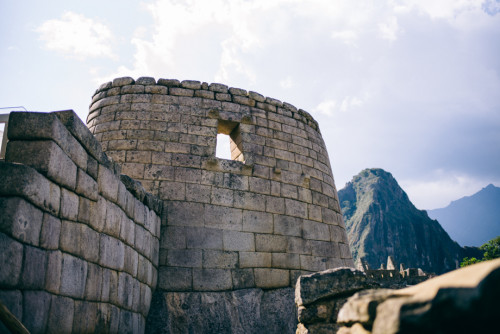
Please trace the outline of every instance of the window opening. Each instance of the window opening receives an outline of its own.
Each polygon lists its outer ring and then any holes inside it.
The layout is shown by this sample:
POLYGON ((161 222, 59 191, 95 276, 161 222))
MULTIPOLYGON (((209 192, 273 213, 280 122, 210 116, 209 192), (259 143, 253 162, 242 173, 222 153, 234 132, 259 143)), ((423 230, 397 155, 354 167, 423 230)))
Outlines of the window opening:
POLYGON ((242 147, 242 141, 239 123, 230 121, 219 120, 218 125, 218 131, 216 149, 216 157, 223 159, 229 159, 244 162, 244 157, 242 147))
POLYGON ((5 153, 7 141, 7 129, 8 124, 9 114, 0 114, 0 160, 6 159, 5 158, 5 153))

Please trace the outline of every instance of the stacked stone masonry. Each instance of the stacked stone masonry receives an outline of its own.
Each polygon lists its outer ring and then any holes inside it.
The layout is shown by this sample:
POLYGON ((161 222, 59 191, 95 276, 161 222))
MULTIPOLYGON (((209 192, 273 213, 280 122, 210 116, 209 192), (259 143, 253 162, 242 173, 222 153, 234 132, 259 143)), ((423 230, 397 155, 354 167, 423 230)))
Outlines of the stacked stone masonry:
POLYGON ((159 256, 158 288, 165 291, 221 291, 255 287, 264 289, 293 286, 298 275, 344 266, 354 267, 349 248, 327 152, 317 124, 308 113, 289 104, 251 92, 218 84, 143 77, 136 80, 126 77, 103 84, 94 94, 87 121, 88 127, 102 145, 103 151, 122 167, 122 173, 141 182, 146 190, 164 200, 159 256), (229 134, 232 140, 233 160, 215 158, 217 133, 229 134))
MULTIPOLYGON (((157 278, 162 202, 146 192, 138 183, 125 176, 120 177, 120 166, 108 159, 98 142, 72 110, 52 113, 10 113, 6 158, 0 165, 0 277, 0 300, 33 333, 54 332, 63 333, 76 332, 143 332, 157 278)), ((0 323, 0 333, 5 330, 0 323)))

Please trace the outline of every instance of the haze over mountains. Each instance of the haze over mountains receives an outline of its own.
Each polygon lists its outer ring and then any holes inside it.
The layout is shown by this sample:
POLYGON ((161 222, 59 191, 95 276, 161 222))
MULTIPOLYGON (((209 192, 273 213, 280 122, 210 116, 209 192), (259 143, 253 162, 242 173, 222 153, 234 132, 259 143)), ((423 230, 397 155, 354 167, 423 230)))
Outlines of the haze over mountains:
POLYGON ((438 220, 441 225, 449 234, 451 238, 463 246, 480 246, 500 234, 500 188, 491 184, 471 196, 467 196, 452 202, 448 206, 444 208, 427 211, 429 216, 434 219, 438 220))
POLYGON ((378 268, 380 264, 385 263, 389 255, 393 256, 397 263, 403 263, 408 267, 418 267, 428 272, 441 273, 455 269, 464 256, 465 251, 454 241, 449 236, 437 221, 429 218, 426 211, 419 210, 412 204, 407 195, 401 188, 391 174, 381 169, 365 169, 357 175, 342 189, 338 193, 352 251, 355 260, 362 258, 373 268, 378 268))

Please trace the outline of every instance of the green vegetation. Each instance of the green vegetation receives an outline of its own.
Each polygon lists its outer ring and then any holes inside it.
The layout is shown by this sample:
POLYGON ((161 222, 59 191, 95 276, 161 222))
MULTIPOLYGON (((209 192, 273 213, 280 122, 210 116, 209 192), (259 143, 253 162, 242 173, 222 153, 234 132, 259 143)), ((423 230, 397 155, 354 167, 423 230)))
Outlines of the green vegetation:
POLYGON ((474 257, 469 258, 465 257, 459 266, 463 267, 480 262, 494 259, 500 257, 500 236, 498 236, 479 247, 484 253, 482 259, 477 259, 474 257))

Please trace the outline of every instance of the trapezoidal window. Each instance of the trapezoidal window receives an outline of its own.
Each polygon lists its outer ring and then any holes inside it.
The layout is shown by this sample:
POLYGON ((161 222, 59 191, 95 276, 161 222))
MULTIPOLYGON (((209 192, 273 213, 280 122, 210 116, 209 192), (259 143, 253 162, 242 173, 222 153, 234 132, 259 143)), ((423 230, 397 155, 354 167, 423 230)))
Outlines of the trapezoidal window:
POLYGON ((218 131, 216 149, 216 157, 223 159, 229 159, 244 162, 244 157, 242 147, 242 143, 241 134, 240 130, 239 123, 230 121, 218 120, 218 131))

